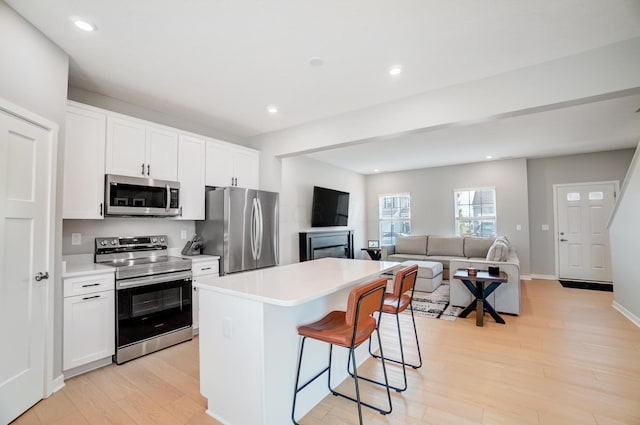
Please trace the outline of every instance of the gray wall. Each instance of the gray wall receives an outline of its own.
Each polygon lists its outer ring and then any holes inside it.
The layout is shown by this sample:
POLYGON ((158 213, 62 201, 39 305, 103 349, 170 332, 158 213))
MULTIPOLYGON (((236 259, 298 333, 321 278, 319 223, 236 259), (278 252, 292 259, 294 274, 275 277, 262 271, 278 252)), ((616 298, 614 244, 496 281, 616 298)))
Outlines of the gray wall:
POLYGON ((181 231, 185 231, 189 240, 195 233, 195 222, 161 218, 120 218, 114 217, 101 220, 64 220, 62 250, 63 255, 78 254, 93 254, 95 249, 94 241, 96 237, 131 236, 158 235, 168 235, 168 248, 178 248, 182 249, 187 240, 181 239, 181 231), (71 245, 72 233, 81 233, 81 245, 71 245))
POLYGON ((365 176, 349 171, 315 160, 304 157, 295 157, 281 159, 282 179, 280 194, 280 264, 294 263, 299 261, 299 254, 298 233, 311 229, 311 209, 314 185, 350 192, 348 228, 353 229, 355 233, 354 238, 355 258, 365 258, 360 250, 364 245, 366 229, 365 222, 365 176))
POLYGON ((235 135, 221 131, 211 127, 195 122, 183 119, 157 111, 125 102, 121 100, 75 87, 69 85, 68 92, 68 98, 75 101, 111 111, 116 112, 134 117, 202 135, 211 137, 232 143, 246 145, 246 140, 235 135))
POLYGON ((66 106, 69 56, 22 18, 5 3, 0 1, 0 84, 0 96, 13 103, 58 124, 60 128, 57 153, 58 163, 56 182, 58 189, 55 195, 56 203, 54 269, 55 280, 50 281, 54 286, 54 364, 53 377, 59 377, 62 369, 62 286, 61 282, 62 198, 64 135, 64 117, 66 106))
POLYGON ((527 164, 525 159, 514 159, 444 167, 431 168, 384 174, 370 175, 366 177, 367 227, 367 239, 379 239, 378 218, 378 196, 382 194, 409 192, 411 196, 411 222, 412 234, 425 234, 451 236, 455 234, 454 206, 453 193, 455 189, 486 187, 495 187, 497 200, 497 234, 506 235, 516 248, 521 262, 521 274, 526 275, 530 274, 528 189, 527 182, 527 164), (521 231, 516 230, 517 225, 521 225, 521 231))
POLYGON ((621 184, 634 154, 634 149, 620 150, 578 155, 534 159, 528 160, 529 213, 531 229, 531 270, 533 274, 547 276, 554 276, 556 272, 555 265, 553 184, 562 184, 618 180, 621 184), (541 231, 542 224, 549 224, 549 231, 541 231))
POLYGON ((638 257, 637 253, 638 241, 638 235, 640 235, 640 222, 637 217, 640 209, 640 152, 636 152, 624 183, 619 201, 613 213, 609 228, 611 241, 614 288, 614 305, 638 325, 640 327, 640 286, 638 282, 637 265, 638 257))

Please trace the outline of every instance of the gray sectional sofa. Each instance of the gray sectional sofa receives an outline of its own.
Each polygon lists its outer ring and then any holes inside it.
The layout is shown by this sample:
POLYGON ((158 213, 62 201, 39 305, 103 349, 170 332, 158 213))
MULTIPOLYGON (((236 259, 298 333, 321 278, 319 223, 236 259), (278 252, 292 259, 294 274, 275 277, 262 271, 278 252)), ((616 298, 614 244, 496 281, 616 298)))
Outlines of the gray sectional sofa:
POLYGON ((507 273, 508 281, 500 286, 489 298, 490 302, 498 312, 514 314, 520 314, 520 270, 519 261, 515 248, 509 244, 506 238, 498 238, 502 241, 497 241, 493 238, 461 237, 445 237, 427 235, 401 236, 396 238, 396 244, 382 247, 381 260, 404 262, 408 260, 429 261, 436 261, 443 264, 443 278, 450 281, 450 304, 458 306, 467 306, 471 301, 471 295, 461 281, 454 279, 450 279, 450 271, 470 267, 474 267, 480 270, 486 270, 491 265, 500 267, 500 270, 507 273))

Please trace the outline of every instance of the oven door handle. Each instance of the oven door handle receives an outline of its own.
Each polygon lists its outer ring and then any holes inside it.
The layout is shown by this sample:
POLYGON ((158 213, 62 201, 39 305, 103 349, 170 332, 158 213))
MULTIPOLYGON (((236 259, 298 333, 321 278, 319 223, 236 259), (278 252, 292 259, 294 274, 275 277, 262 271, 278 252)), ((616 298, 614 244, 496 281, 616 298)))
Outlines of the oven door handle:
POLYGON ((179 280, 190 279, 192 278, 192 271, 182 271, 180 272, 175 272, 158 275, 146 276, 138 278, 126 279, 116 281, 116 289, 124 289, 155 284, 179 280))

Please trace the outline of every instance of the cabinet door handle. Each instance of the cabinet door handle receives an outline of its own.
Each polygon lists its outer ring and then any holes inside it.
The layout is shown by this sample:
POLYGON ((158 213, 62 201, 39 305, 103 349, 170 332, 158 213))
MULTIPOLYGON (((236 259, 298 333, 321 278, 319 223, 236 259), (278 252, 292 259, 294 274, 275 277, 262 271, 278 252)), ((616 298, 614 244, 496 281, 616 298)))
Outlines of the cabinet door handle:
POLYGON ((102 297, 99 295, 95 295, 93 296, 85 297, 81 298, 84 300, 82 301, 87 300, 94 299, 102 297))
POLYGON ((147 176, 150 176, 150 166, 151 165, 147 164, 147 176))
POLYGON ((569 240, 562 238, 561 237, 560 242, 566 242, 569 240))
POLYGON ((145 173, 144 170, 144 165, 146 164, 142 163, 141 166, 141 174, 143 177, 145 173))
POLYGON ((91 287, 100 286, 100 283, 94 283, 92 284, 87 284, 81 286, 84 288, 91 287))
POLYGON ((207 270, 211 270, 211 267, 204 267, 206 268, 202 268, 199 270, 203 271, 207 270))
POLYGON ((103 214, 103 203, 100 203, 100 215, 102 218, 103 214))

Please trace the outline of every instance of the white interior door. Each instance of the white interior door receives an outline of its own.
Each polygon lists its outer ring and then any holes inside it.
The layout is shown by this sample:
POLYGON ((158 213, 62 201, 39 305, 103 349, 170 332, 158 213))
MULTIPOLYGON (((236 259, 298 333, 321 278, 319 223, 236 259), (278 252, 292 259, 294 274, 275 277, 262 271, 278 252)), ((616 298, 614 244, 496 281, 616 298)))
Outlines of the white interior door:
POLYGON ((49 131, 0 110, 0 347, 0 423, 8 423, 45 396, 45 315, 47 310, 46 295, 47 278, 36 281, 35 274, 53 272, 50 262, 51 204, 51 147, 49 131))
POLYGON ((612 182, 574 185, 564 185, 557 187, 557 197, 556 201, 557 213, 559 279, 566 279, 612 282, 609 234, 606 226, 615 202, 616 183, 612 182))

